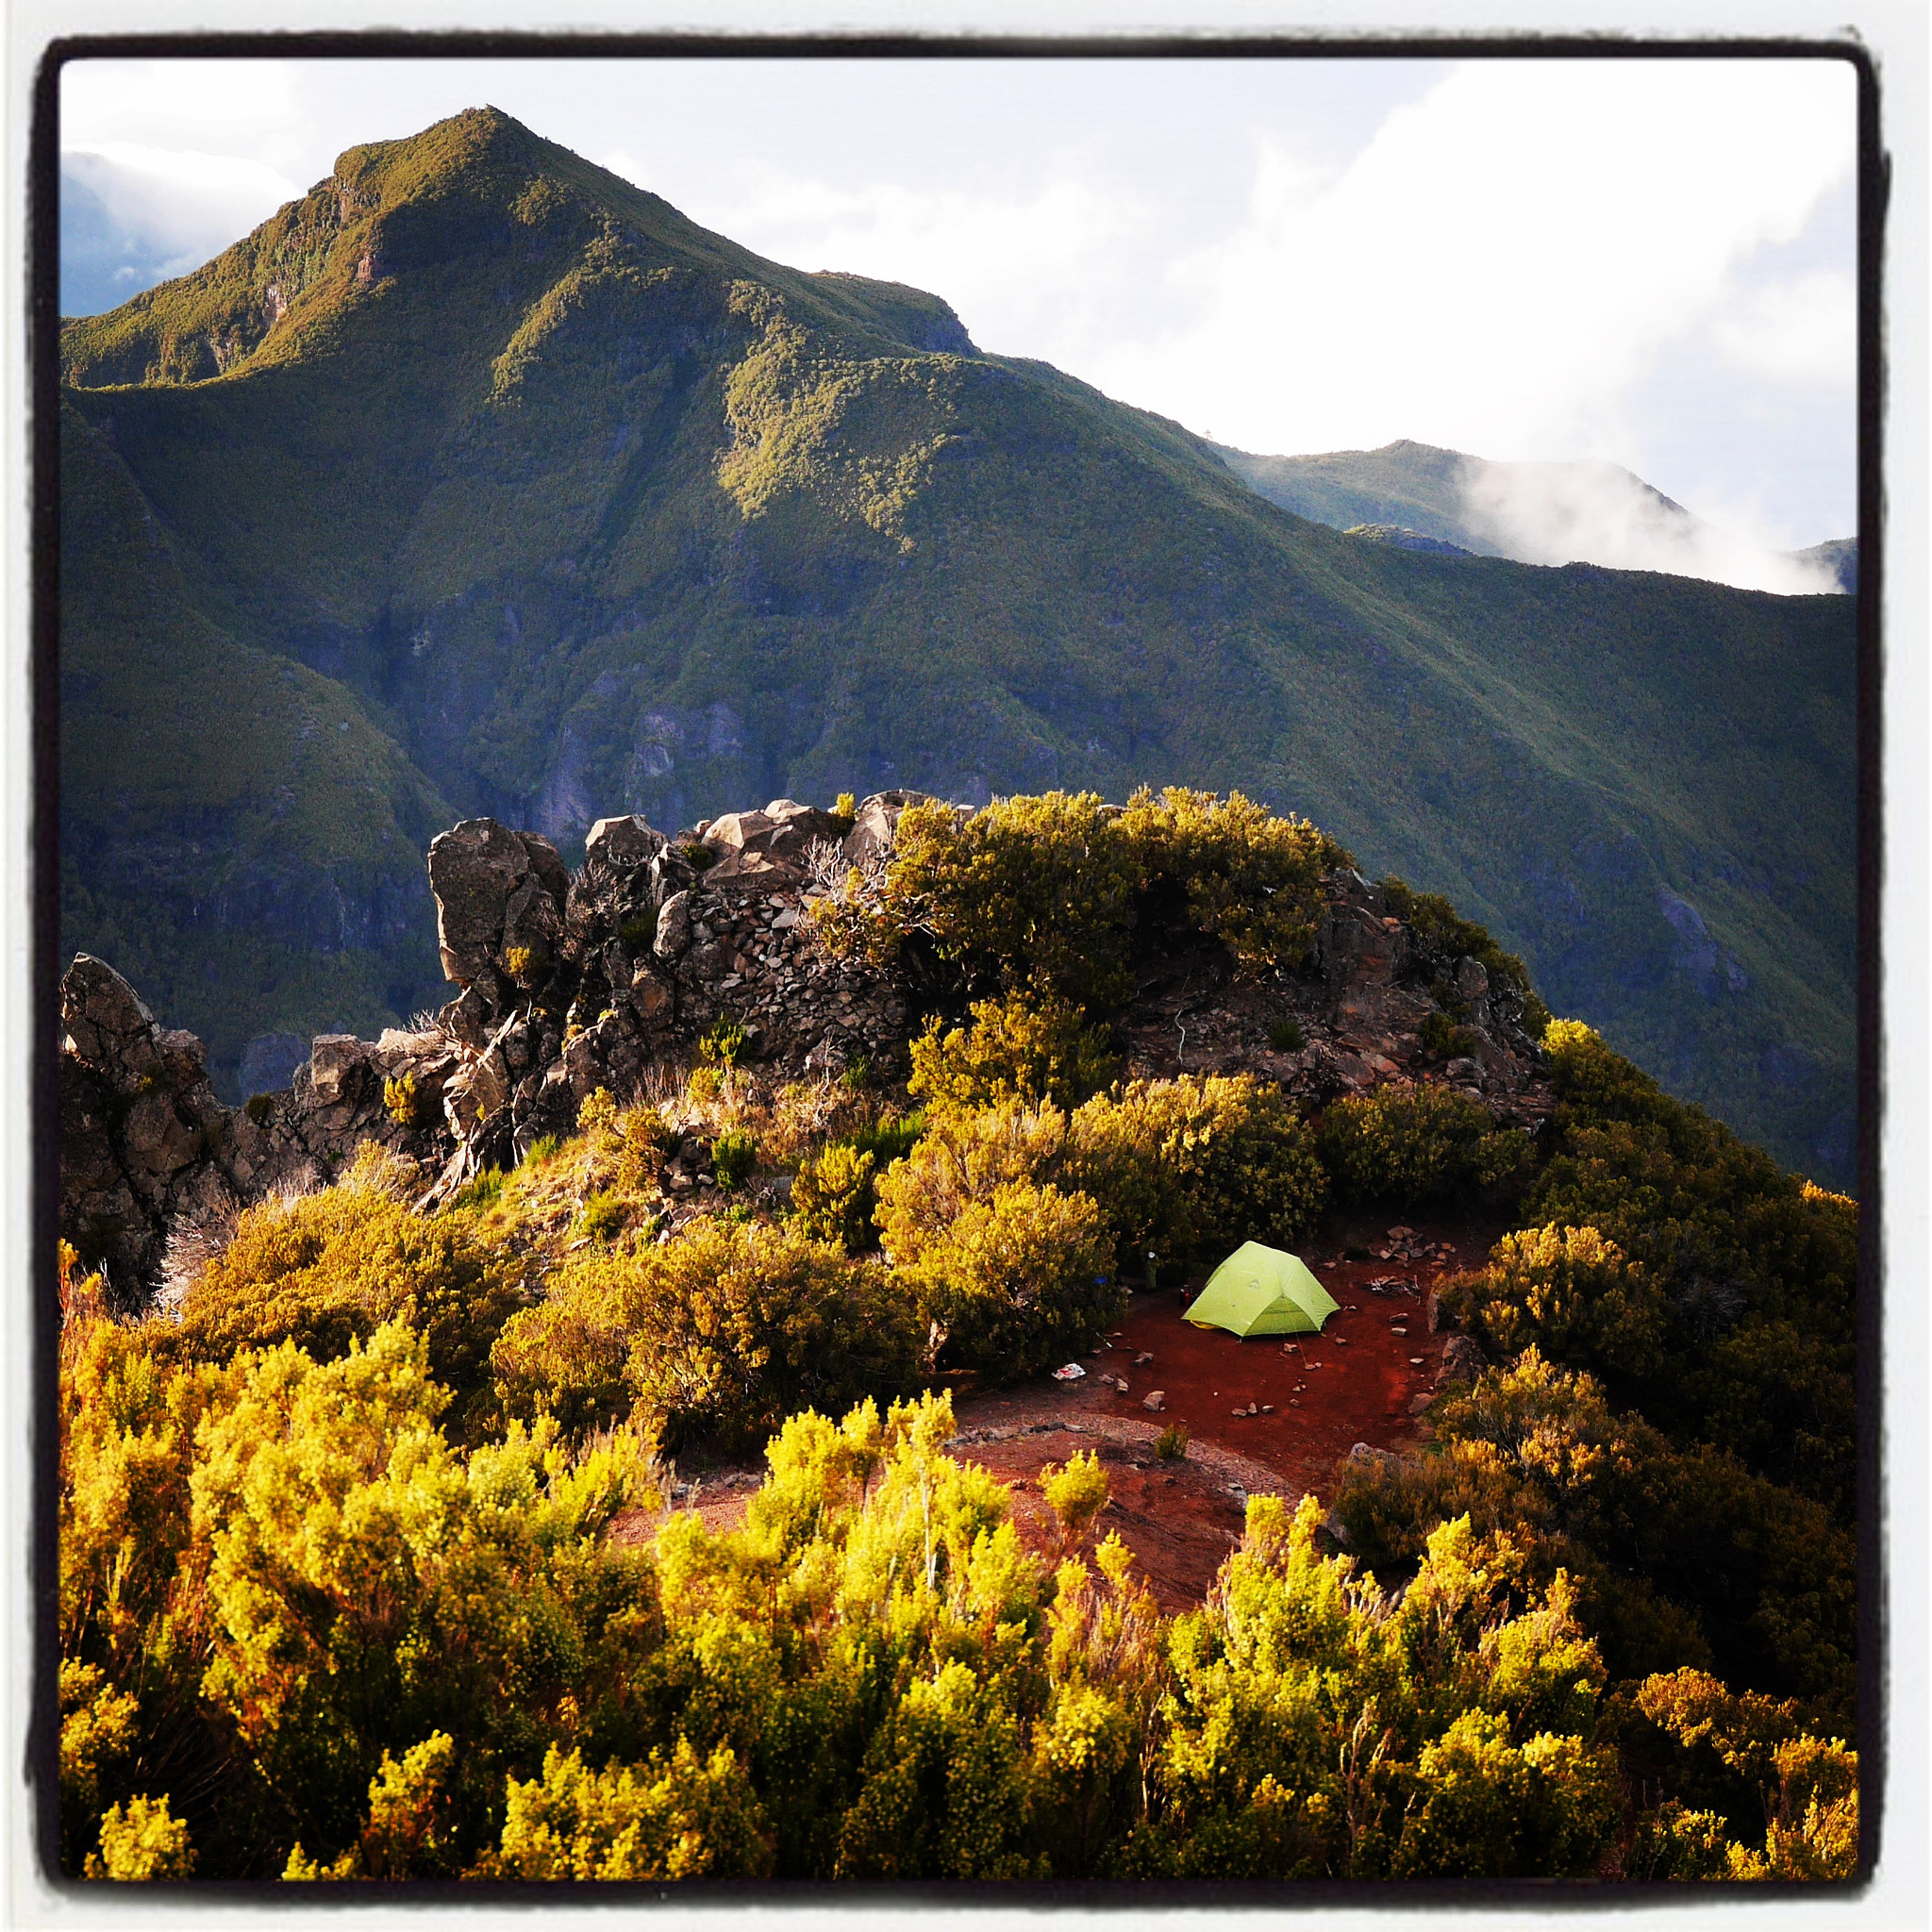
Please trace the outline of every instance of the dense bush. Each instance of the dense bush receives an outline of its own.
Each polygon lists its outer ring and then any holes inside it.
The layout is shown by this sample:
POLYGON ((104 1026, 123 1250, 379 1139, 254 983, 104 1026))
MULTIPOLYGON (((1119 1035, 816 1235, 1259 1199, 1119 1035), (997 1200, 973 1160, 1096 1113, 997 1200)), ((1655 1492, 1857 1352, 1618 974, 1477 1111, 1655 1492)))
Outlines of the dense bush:
POLYGON ((1397 1607, 1350 1563, 1317 1554, 1321 1506, 1310 1496, 1295 1511, 1274 1497, 1249 1500, 1246 1536, 1210 1603, 1177 1619, 1170 1648, 1175 1679, 1170 1725, 1155 1765, 1153 1815, 1125 1849, 1126 1869, 1145 1876, 1246 1879, 1590 1875, 1611 1849, 1621 1808, 1615 1751, 1598 1734, 1603 1664, 1575 1620, 1574 1595, 1559 1575, 1545 1593, 1524 1587, 1522 1557, 1506 1536, 1477 1536, 1465 1518, 1440 1526, 1397 1607))
POLYGON ((1636 1700, 1642 1714, 1679 1748, 1665 1774, 1674 1788, 1725 1798, 1742 1787, 1749 1796, 1722 1809, 1686 1810, 1679 1800, 1667 1801, 1666 1813, 1639 1837, 1638 1859, 1659 1853, 1657 1876, 1795 1880, 1843 1879, 1854 1875, 1857 1857, 1859 1809, 1857 1757, 1840 1740, 1810 1736, 1794 1704, 1746 1693, 1737 1695, 1705 1673, 1689 1669, 1647 1679, 1636 1700), (1762 1850, 1724 1840, 1723 1826, 1740 1829, 1748 1840, 1757 1821, 1752 1810, 1759 1812, 1766 1831, 1762 1850))
POLYGON ((1279 1090, 1248 1076, 1185 1075, 1173 1081, 1133 1082, 1117 1096, 1095 1096, 1070 1115, 1050 1103, 1029 1108, 1017 1100, 935 1120, 918 1148, 879 1182, 879 1224, 893 1258, 909 1257, 973 1202, 985 1200, 1003 1183, 1024 1179, 1087 1194, 1099 1206, 1119 1254, 1133 1261, 1150 1249, 1175 1262, 1221 1256, 1248 1238, 1291 1246, 1314 1225, 1326 1203, 1326 1180, 1310 1132, 1279 1090))
POLYGON ((1615 1376, 1639 1378, 1654 1374, 1661 1363, 1668 1312, 1661 1290, 1647 1273, 1592 1227, 1560 1228, 1554 1224, 1506 1235, 1496 1245, 1488 1268, 1438 1284, 1440 1301, 1500 1355, 1512 1358, 1533 1345, 1554 1361, 1615 1376))
POLYGON ((1249 1076, 1214 1074, 1131 1084, 1116 1098, 1095 1097, 1072 1116, 1066 1175, 1102 1204, 1125 1253, 1136 1257, 1150 1250, 1176 1262, 1221 1257, 1247 1239, 1291 1248, 1313 1227, 1327 1204, 1327 1180, 1311 1133, 1280 1090, 1249 1076))
POLYGON ((170 1368, 149 1349, 154 1324, 121 1327, 94 1320, 71 1338, 62 1411, 59 1600, 64 1853, 70 1871, 96 1851, 108 1868, 150 1855, 205 1877, 276 1877, 298 1844, 326 1867, 361 1840, 386 1754, 403 1755, 440 1731, 456 1740, 454 1871, 484 1849, 505 1777, 566 1693, 595 1713, 639 1664, 650 1575, 638 1557, 598 1541, 613 1510, 652 1494, 645 1444, 619 1434, 572 1457, 544 1427, 461 1454, 437 1425, 448 1395, 429 1379, 424 1341, 394 1323, 325 1364, 289 1344, 214 1364, 170 1368))
POLYGON ((758 1142, 752 1135, 741 1129, 727 1129, 716 1137, 711 1146, 710 1157, 714 1176, 720 1190, 727 1193, 739 1191, 749 1178, 758 1162, 758 1142))
POLYGON ((1004 1001, 980 1001, 971 1008, 971 1027, 945 1029, 937 1018, 910 1044, 911 1071, 908 1090, 924 1097, 931 1112, 972 1111, 1009 1098, 1072 1108, 1110 1082, 1118 1065, 1105 1028, 1088 1025, 1080 1010, 1055 997, 1009 993, 1004 1001))
POLYGON ((1277 815, 1236 791, 1225 797, 1170 786, 1158 795, 1143 788, 1125 806, 1116 829, 1140 862, 1142 893, 1152 896, 1168 887, 1183 897, 1190 925, 1225 943, 1240 964, 1251 970, 1301 963, 1313 939, 1321 914, 1320 879, 1324 873, 1351 861, 1345 850, 1304 819, 1277 815))
POLYGON ((915 934, 959 968, 974 990, 1000 993, 1024 986, 1080 1005, 1115 1003, 1132 990, 1124 960, 1135 896, 1141 875, 1134 855, 1114 830, 1114 812, 1095 793, 1054 793, 998 801, 962 820, 949 806, 917 802, 901 814, 883 887, 875 898, 856 894, 822 902, 819 915, 835 946, 887 957, 915 934))
POLYGON ((1324 1113, 1319 1142, 1321 1158, 1341 1198, 1355 1205, 1388 1204, 1406 1209, 1441 1201, 1469 1190, 1498 1185, 1526 1171, 1529 1155, 1527 1137, 1518 1129, 1497 1130, 1491 1113, 1480 1101, 1454 1090, 1432 1084, 1406 1088, 1385 1087, 1370 1094, 1339 1099, 1324 1113))
POLYGON ((888 1256, 896 1264, 910 1263, 969 1207, 986 1201, 1002 1185, 1015 1181, 1050 1182, 1065 1172, 1070 1117, 1056 1106, 1029 1107, 1015 1099, 984 1109, 935 1118, 907 1156, 876 1178, 876 1220, 888 1256))
POLYGON ((791 1185, 791 1207, 802 1231, 814 1241, 838 1244, 849 1255, 860 1255, 874 1245, 874 1214, 877 1200, 874 1181, 876 1160, 871 1152, 834 1142, 802 1165, 791 1185))
POLYGON ((1111 1272, 1111 1238, 1098 1207, 1087 1196, 1021 1179, 1003 1182, 987 1198, 967 1204, 936 1239, 929 1240, 898 1271, 916 1292, 921 1314, 929 1324, 931 1356, 937 1364, 974 1369, 997 1381, 1023 1379, 1095 1344, 1124 1309, 1127 1295, 1111 1272))
POLYGON ((1432 1413, 1436 1443, 1395 1464, 1352 1461, 1341 1471, 1334 1508, 1361 1558, 1387 1577, 1417 1560, 1434 1524, 1456 1513, 1519 1538, 1546 1576, 1562 1566, 1574 1574, 1618 1677, 1707 1663, 1737 1681, 1808 1701, 1837 1723, 1848 1723, 1854 1684, 1852 1607, 1856 1590, 1856 1546, 1820 1505, 1756 1476, 1726 1452, 1701 1445, 1679 1449, 1641 1417, 1614 1412, 1594 1377, 1556 1368, 1531 1347, 1512 1367, 1487 1372, 1470 1391, 1442 1400, 1432 1413))
POLYGON ((205 1360, 225 1360, 237 1351, 290 1341, 319 1360, 340 1357, 387 1321, 401 1319, 425 1337, 433 1374, 467 1396, 487 1382, 489 1352, 498 1330, 516 1306, 515 1288, 502 1257, 477 1240, 462 1216, 419 1216, 388 1191, 386 1159, 370 1145, 337 1186, 293 1200, 269 1199, 243 1212, 226 1247, 207 1263, 183 1298, 176 1348, 205 1360))
POLYGON ((545 1301, 510 1318, 491 1353, 499 1394, 510 1415, 552 1414, 576 1431, 633 1409, 673 1446, 702 1433, 733 1447, 756 1441, 802 1407, 841 1407, 864 1394, 903 1391, 912 1377, 918 1333, 908 1290, 874 1265, 858 1262, 791 1226, 700 1219, 663 1245, 577 1257, 557 1272, 545 1301))
POLYGON ((772 1860, 761 1807, 728 1746, 702 1759, 681 1737, 670 1755, 658 1750, 640 1766, 611 1764, 599 1774, 586 1770, 580 1752, 549 1745, 539 1778, 508 1782, 507 1814, 500 1847, 474 1874, 525 1880, 671 1881, 768 1876, 772 1860))
POLYGON ((1553 1024, 1544 1041, 1558 1099, 1558 1145, 1524 1200, 1525 1212, 1539 1222, 1595 1226, 1657 1284, 1667 1306, 1666 1346, 1657 1371, 1631 1392, 1647 1416, 1674 1436, 1717 1440, 1769 1474, 1840 1508, 1848 1508, 1855 1485, 1855 1303, 1857 1275, 1857 1211, 1854 1203, 1798 1180, 1695 1108, 1678 1103, 1577 1022, 1553 1024))
POLYGON ((817 914, 835 949, 884 960, 914 938, 958 968, 975 992, 1004 992, 1023 987, 1100 1011, 1132 991, 1131 956, 1137 925, 1188 926, 1222 941, 1248 971, 1301 961, 1316 928, 1321 874, 1349 859, 1342 849, 1304 821, 1277 816, 1246 799, 1171 789, 1159 796, 1142 790, 1123 808, 1108 807, 1095 794, 1055 792, 999 801, 964 819, 950 807, 918 803, 901 815, 891 858, 876 881, 854 874, 841 891, 822 902, 817 914))

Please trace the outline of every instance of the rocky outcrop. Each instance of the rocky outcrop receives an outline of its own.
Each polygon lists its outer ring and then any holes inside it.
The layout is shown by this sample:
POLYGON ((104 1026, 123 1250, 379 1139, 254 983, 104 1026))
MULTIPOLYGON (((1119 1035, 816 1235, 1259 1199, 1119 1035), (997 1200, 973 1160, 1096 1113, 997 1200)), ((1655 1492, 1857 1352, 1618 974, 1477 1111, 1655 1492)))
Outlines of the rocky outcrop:
POLYGON ((390 1033, 374 1044, 341 1035, 318 1038, 290 1090, 231 1111, 213 1093, 201 1043, 192 1034, 161 1028, 125 979, 103 962, 81 954, 69 969, 61 987, 60 1125, 60 1230, 90 1265, 101 1267, 120 1306, 137 1307, 161 1284, 171 1234, 221 1223, 244 1205, 281 1189, 306 1190, 330 1179, 366 1140, 419 1156, 435 1150, 438 1134, 432 1109, 438 1078, 454 1061, 441 1040, 390 1033))
MULTIPOLYGON (((923 794, 896 791, 864 799, 850 823, 785 798, 667 837, 638 816, 597 820, 575 876, 547 840, 482 818, 464 821, 431 842, 427 860, 444 970, 459 991, 425 1032, 316 1038, 288 1088, 227 1110, 208 1085, 199 1041, 160 1028, 125 981, 98 959, 77 957, 62 986, 62 1230, 130 1306, 160 1281, 171 1230, 216 1220, 274 1191, 325 1184, 370 1140, 410 1157, 436 1177, 426 1199, 441 1199, 480 1169, 515 1164, 540 1137, 571 1131, 584 1099, 600 1088, 626 1102, 644 1091, 653 1068, 688 1065, 705 1036, 726 1022, 738 1054, 778 1078, 830 1074, 862 1057, 883 1079, 903 1078, 920 996, 887 971, 828 955, 811 915, 821 881, 852 869, 873 873, 891 857, 901 813, 923 794)), ((1441 1078, 1480 1096, 1501 1121, 1537 1127, 1552 1105, 1514 991, 1392 913, 1382 890, 1350 871, 1324 879, 1323 915, 1307 959, 1257 978, 1238 976, 1225 948, 1196 934, 1151 961, 1116 1025, 1131 1075, 1253 1071, 1314 1107, 1395 1079, 1441 1078), (1427 1047, 1422 1032, 1444 998, 1456 1008, 1455 1058, 1427 1047)))
POLYGON ((527 956, 532 966, 547 965, 556 950, 571 879, 550 841, 482 818, 464 821, 433 840, 428 852, 428 875, 437 905, 439 948, 446 978, 467 989, 478 979, 510 972, 508 958, 527 956))
POLYGON ((1311 1108, 1392 1082, 1427 1078, 1444 1082, 1482 1100, 1503 1123, 1536 1130, 1553 1110, 1549 1090, 1539 1069, 1537 1047, 1523 1026, 1523 1000, 1513 988, 1492 987, 1479 960, 1447 956, 1440 942, 1393 913, 1383 889, 1348 869, 1323 879, 1324 908, 1309 954, 1302 966, 1242 981, 1224 949, 1204 941, 1154 962, 1115 1027, 1128 1048, 1128 1071, 1141 1076, 1253 1072, 1277 1082, 1311 1108), (1457 1049, 1453 1056, 1428 1046, 1423 1035, 1446 987, 1458 1009, 1457 1049))

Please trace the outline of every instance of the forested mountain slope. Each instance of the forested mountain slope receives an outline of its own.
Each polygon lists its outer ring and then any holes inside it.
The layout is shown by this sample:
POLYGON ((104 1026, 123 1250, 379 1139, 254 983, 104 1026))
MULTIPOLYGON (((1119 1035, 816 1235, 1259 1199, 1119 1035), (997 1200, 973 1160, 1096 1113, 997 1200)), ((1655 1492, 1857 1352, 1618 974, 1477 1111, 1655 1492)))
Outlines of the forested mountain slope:
POLYGON ((1678 578, 1425 556, 1352 541, 1263 502, 1203 441, 1040 364, 979 354, 941 300, 910 290, 769 264, 491 109, 343 155, 333 175, 204 269, 63 331, 71 473, 63 526, 64 941, 129 969, 171 1022, 201 1031, 231 1092, 248 1042, 399 1016, 442 991, 401 906, 427 907, 410 848, 429 821, 484 811, 572 843, 598 815, 639 810, 665 828, 753 798, 915 786, 966 801, 1058 785, 1123 796, 1141 781, 1244 789, 1326 826, 1368 866, 1447 893, 1526 958, 1546 996, 1795 1166, 1843 1178, 1852 1167, 1855 636, 1850 599, 1766 597, 1678 578), (215 786, 208 760, 209 696, 246 770, 215 786))

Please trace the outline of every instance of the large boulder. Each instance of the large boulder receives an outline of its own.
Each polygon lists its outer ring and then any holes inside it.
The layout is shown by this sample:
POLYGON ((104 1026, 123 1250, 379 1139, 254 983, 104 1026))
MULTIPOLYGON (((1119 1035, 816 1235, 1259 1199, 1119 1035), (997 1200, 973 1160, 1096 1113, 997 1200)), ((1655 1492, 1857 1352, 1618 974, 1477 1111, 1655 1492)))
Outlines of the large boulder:
POLYGON ((169 1224, 187 1201, 226 1188, 225 1176, 207 1173, 225 1139, 230 1117, 208 1080, 204 1049, 193 1034, 161 1028, 126 981, 104 961, 83 954, 75 958, 61 984, 60 1124, 60 1228, 89 1265, 104 1268, 118 1304, 135 1307, 159 1277, 169 1224))
POLYGON ((861 867, 891 853, 900 816, 909 804, 933 802, 931 794, 907 790, 892 790, 870 795, 858 804, 852 828, 843 841, 842 856, 847 865, 861 867))
POLYGON ((488 817, 464 821, 431 841, 428 857, 429 880, 437 903, 439 945, 445 976, 465 989, 488 974, 503 970, 512 950, 525 949, 541 966, 554 956, 561 926, 570 876, 553 844, 539 835, 513 830, 488 817))
POLYGON ((1338 991, 1346 987, 1386 987, 1392 983, 1403 958, 1406 931, 1401 921, 1388 914, 1383 891, 1356 873, 1344 870, 1324 879, 1324 907, 1316 942, 1317 956, 1331 991, 1338 991))
POLYGON ((702 841, 721 857, 708 877, 758 877, 777 873, 800 875, 814 841, 837 842, 842 830, 841 822, 828 812, 787 798, 773 801, 764 810, 728 813, 707 825, 702 841))
POLYGON ((105 1083, 111 1093, 127 1094, 158 1076, 161 1068, 154 1017, 127 982, 103 960, 79 953, 63 978, 60 989, 64 1051, 105 1083))
POLYGON ((600 818, 591 827, 586 841, 586 861, 597 860, 624 871, 653 861, 664 848, 667 841, 641 815, 600 818))

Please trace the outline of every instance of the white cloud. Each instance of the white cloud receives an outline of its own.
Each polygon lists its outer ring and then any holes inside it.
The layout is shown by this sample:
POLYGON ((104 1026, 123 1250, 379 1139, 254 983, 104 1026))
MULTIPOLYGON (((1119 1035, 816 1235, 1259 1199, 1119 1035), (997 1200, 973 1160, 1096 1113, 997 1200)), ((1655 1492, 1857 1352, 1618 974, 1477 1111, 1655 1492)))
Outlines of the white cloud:
POLYGON ((1712 320, 1710 334, 1714 348, 1736 367, 1774 381, 1825 385, 1849 385, 1856 375, 1856 288, 1850 275, 1820 271, 1756 290, 1712 320))
MULTIPOLYGON (((714 192, 706 223, 772 258, 807 271, 832 268, 934 291, 952 302, 981 348, 1068 360, 1103 350, 1124 307, 1131 306, 1145 213, 1134 193, 1064 159, 1026 190, 916 189, 884 181, 850 187, 761 164, 741 166, 727 188, 714 192)), ((617 152, 602 163, 641 185, 649 185, 645 172, 628 156, 617 152)))
POLYGON ((1604 461, 1568 464, 1491 463, 1472 470, 1462 508, 1471 525, 1502 553, 1528 562, 1555 565, 1582 560, 1613 568, 1668 573, 1785 594, 1826 593, 1837 589, 1834 574, 1822 565, 1805 563, 1752 539, 1690 515, 1625 470, 1604 461))
POLYGON ((140 258, 148 272, 170 275, 187 273, 234 242, 302 192, 292 181, 257 159, 109 141, 96 150, 66 153, 61 165, 95 193, 124 235, 138 239, 140 258))
POLYGON ((1614 443, 1624 431, 1632 394, 1661 351, 1723 313, 1736 268, 1761 247, 1795 238, 1822 194, 1852 166, 1854 129, 1849 69, 1825 62, 1582 62, 1467 63, 1419 102, 1396 109, 1341 175, 1323 180, 1279 151, 1263 161, 1246 221, 1176 266, 1175 275, 1201 291, 1196 319, 1158 341, 1121 346, 1090 376, 1195 425, 1243 420, 1251 447, 1288 453, 1374 444, 1403 436, 1496 456, 1569 456, 1614 443))

